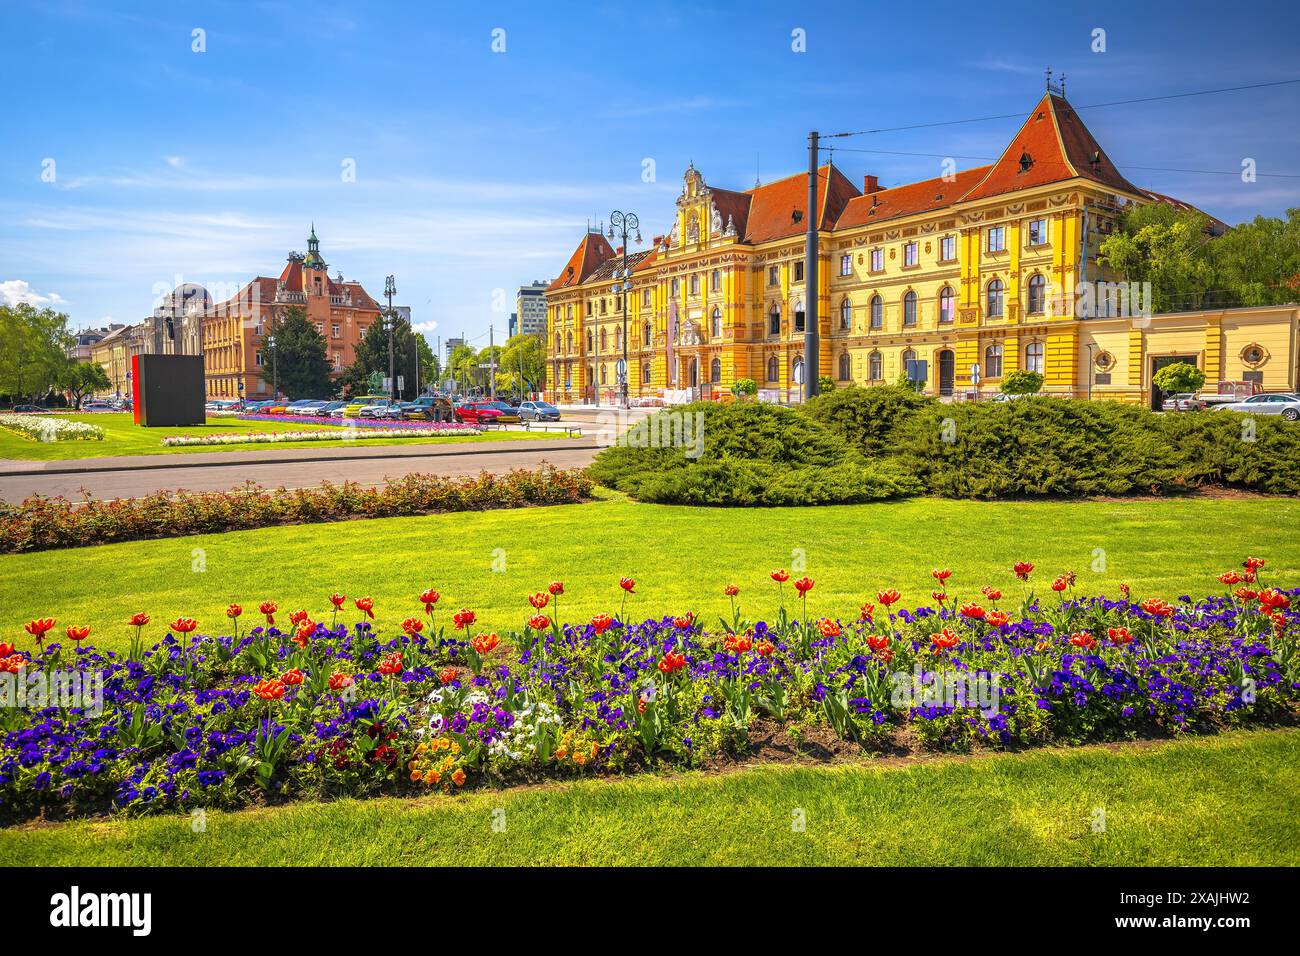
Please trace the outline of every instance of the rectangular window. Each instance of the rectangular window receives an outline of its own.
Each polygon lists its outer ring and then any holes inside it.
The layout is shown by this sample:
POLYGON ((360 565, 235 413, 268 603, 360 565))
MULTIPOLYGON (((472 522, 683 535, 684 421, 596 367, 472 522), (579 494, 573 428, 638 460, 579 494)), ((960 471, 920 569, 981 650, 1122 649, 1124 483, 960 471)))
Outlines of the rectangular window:
POLYGON ((1000 252, 1005 250, 1005 226, 992 226, 987 231, 987 252, 1000 252))
POLYGON ((768 282, 769 286, 777 286, 779 283, 779 267, 770 265, 768 275, 768 282))
POLYGON ((698 295, 700 291, 700 279, 698 274, 692 274, 690 277, 690 295, 698 295))
POLYGON ((918 244, 915 242, 909 242, 904 245, 904 267, 910 267, 918 265, 918 244))
POLYGON ((949 262, 956 259, 955 246, 955 236, 944 236, 940 242, 940 261, 945 262, 949 262))
POLYGON ((318 334, 323 334, 323 324, 318 322, 314 324, 315 330, 318 334))
POLYGON ((1038 218, 1029 221, 1029 244, 1033 246, 1045 245, 1048 241, 1047 224, 1047 218, 1038 218))
POLYGON ((255 350, 255 366, 261 367, 263 363, 263 356, 261 350, 255 350))
POLYGON ((721 274, 719 270, 714 270, 711 274, 711 291, 716 292, 720 291, 721 279, 721 274))
POLYGON ((642 296, 642 303, 644 307, 649 307, 651 303, 651 290, 645 289, 642 296))
POLYGON ((337 338, 340 336, 340 326, 337 324, 332 324, 332 337, 337 338))
POLYGON ((852 273, 852 262, 851 255, 841 255, 840 262, 840 276, 850 276, 852 273))
POLYGON ((883 248, 874 248, 870 250, 870 271, 875 272, 880 272, 884 270, 883 248))
POLYGON ((794 281, 797 282, 803 281, 804 277, 804 264, 801 260, 794 263, 794 281))

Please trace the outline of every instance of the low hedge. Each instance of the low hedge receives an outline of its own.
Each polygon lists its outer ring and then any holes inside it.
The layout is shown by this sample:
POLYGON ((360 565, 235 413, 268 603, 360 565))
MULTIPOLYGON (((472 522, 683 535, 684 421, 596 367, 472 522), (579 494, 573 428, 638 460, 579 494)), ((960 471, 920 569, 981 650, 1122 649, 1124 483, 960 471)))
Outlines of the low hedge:
POLYGON ((317 488, 269 491, 251 483, 233 491, 209 492, 163 491, 145 497, 107 501, 90 500, 77 506, 62 498, 31 497, 18 506, 0 504, 0 553, 16 553, 56 548, 247 529, 284 524, 315 523, 356 517, 375 518, 588 501, 594 483, 584 472, 544 466, 536 470, 516 470, 500 475, 484 473, 476 477, 451 478, 425 474, 409 474, 373 488, 351 483, 325 483, 317 488))

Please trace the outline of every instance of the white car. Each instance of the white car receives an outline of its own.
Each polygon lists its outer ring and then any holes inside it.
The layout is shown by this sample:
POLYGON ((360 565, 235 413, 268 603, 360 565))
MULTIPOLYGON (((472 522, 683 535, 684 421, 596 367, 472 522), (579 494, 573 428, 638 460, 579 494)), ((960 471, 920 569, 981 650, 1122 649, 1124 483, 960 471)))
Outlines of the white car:
POLYGON ((1226 410, 1253 414, 1270 415, 1279 415, 1287 421, 1300 421, 1300 395, 1288 393, 1277 393, 1275 394, 1258 394, 1240 401, 1224 403, 1217 403, 1211 406, 1215 410, 1226 410))
POLYGON ((372 419, 404 419, 404 414, 399 403, 383 400, 383 401, 363 406, 359 409, 357 417, 372 419))

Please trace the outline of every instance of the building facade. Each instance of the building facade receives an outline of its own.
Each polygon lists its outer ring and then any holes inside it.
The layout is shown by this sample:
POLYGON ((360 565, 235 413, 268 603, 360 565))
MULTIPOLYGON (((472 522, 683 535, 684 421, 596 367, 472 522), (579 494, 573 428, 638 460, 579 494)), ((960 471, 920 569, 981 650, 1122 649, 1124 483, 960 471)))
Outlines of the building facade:
POLYGON ((202 351, 204 356, 207 393, 210 398, 272 398, 277 384, 273 339, 268 338, 275 321, 283 318, 290 307, 303 308, 307 319, 325 339, 327 359, 337 374, 354 361, 355 350, 369 326, 380 319, 380 306, 356 280, 345 280, 340 272, 331 279, 313 225, 306 254, 290 253, 278 279, 258 275, 227 301, 210 305, 202 314, 202 351))
POLYGON ((996 393, 1004 375, 1019 368, 1042 372, 1048 392, 1156 403, 1161 398, 1150 382, 1154 371, 1170 361, 1194 361, 1205 371, 1209 390, 1219 381, 1248 381, 1269 391, 1297 386, 1297 309, 1286 307, 1150 315, 1140 294, 1099 263, 1098 247, 1129 203, 1178 202, 1137 187, 1121 174, 1059 91, 1049 89, 995 163, 883 190, 871 175, 858 186, 831 164, 820 168, 815 210, 808 211, 806 174, 736 192, 708 185, 693 165, 687 168, 671 229, 647 250, 626 254, 589 229, 557 278, 546 288, 548 362, 556 401, 613 400, 618 394, 620 361, 627 352, 628 392, 633 399, 723 398, 737 379, 752 379, 768 400, 798 401, 803 380, 806 303, 816 294, 819 320, 819 373, 839 383, 881 384, 912 378, 931 394, 961 396, 996 393), (816 217, 819 239, 818 288, 807 288, 804 257, 808 214, 816 217))
POLYGON ((88 361, 98 362, 103 368, 110 384, 108 389, 96 391, 96 397, 108 397, 128 400, 132 394, 131 380, 132 370, 132 359, 135 355, 146 354, 151 351, 152 342, 147 323, 138 323, 133 325, 117 326, 89 347, 88 361))
POLYGON ((511 335, 521 333, 542 337, 546 334, 547 322, 547 307, 545 295, 549 283, 542 281, 535 281, 530 285, 518 287, 516 301, 515 326, 511 331, 511 335))

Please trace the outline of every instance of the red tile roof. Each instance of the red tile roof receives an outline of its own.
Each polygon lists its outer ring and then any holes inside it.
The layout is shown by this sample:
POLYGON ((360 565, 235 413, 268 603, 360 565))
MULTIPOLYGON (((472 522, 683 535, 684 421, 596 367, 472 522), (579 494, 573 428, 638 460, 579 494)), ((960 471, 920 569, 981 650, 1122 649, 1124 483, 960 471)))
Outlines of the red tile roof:
POLYGON ((584 282, 601 263, 614 256, 614 251, 601 233, 589 231, 577 247, 559 276, 548 285, 547 290, 551 291, 584 282))
POLYGON ((1080 177, 1091 180, 1112 189, 1141 196, 1141 191, 1122 176, 1073 109, 1064 98, 1049 93, 1045 95, 982 181, 967 193, 962 199, 973 200, 1080 177))
POLYGON ((881 222, 896 218, 943 208, 961 200, 970 189, 982 179, 992 167, 984 166, 958 172, 951 183, 941 177, 877 191, 853 198, 847 203, 834 228, 839 229, 881 222))
MULTIPOLYGON (((796 220, 793 214, 796 210, 806 214, 807 200, 807 173, 802 173, 762 185, 748 191, 751 200, 743 235, 745 243, 758 243, 797 235, 807 231, 806 219, 796 220)), ((818 228, 831 228, 848 202, 861 191, 838 169, 830 165, 820 166, 817 186, 818 228)))

